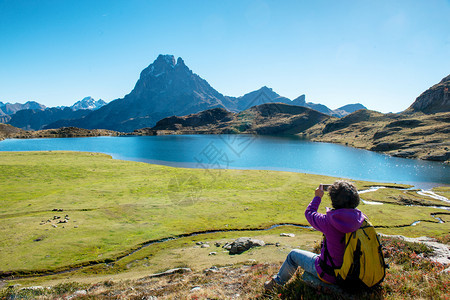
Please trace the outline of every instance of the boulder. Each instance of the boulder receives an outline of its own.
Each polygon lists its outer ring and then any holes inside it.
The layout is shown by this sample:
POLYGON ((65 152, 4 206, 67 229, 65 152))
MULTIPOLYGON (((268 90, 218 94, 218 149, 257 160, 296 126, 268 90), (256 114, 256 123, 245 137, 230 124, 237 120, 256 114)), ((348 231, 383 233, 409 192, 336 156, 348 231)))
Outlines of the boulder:
POLYGON ((160 277, 166 276, 174 274, 180 274, 189 273, 193 271, 189 268, 176 268, 174 269, 170 269, 166 271, 154 274, 144 277, 138 280, 138 281, 142 281, 147 280, 151 278, 160 277))
POLYGON ((64 299, 69 299, 67 300, 74 299, 80 297, 86 296, 87 295, 87 291, 85 290, 78 290, 76 291, 70 296, 64 299))
POLYGON ((287 237, 295 237, 295 234, 291 233, 281 233, 280 236, 287 237))
POLYGON ((435 161, 439 161, 443 162, 450 159, 450 152, 445 152, 447 153, 443 153, 435 155, 428 155, 423 158, 425 160, 435 161))
POLYGON ((403 143, 389 142, 383 142, 376 144, 369 150, 374 151, 388 151, 395 150, 400 148, 404 145, 403 143))
POLYGON ((416 156, 416 151, 409 151, 411 150, 401 151, 399 149, 399 152, 391 154, 393 155, 391 156, 404 158, 413 157, 415 154, 416 156))
POLYGON ((222 247, 227 250, 228 250, 230 254, 240 254, 247 250, 254 247, 264 246, 265 245, 264 241, 259 240, 247 237, 242 237, 237 239, 233 242, 231 243, 227 243, 222 247))
POLYGON ((207 274, 211 273, 215 273, 219 272, 219 268, 215 266, 211 266, 213 267, 204 270, 203 272, 207 274))

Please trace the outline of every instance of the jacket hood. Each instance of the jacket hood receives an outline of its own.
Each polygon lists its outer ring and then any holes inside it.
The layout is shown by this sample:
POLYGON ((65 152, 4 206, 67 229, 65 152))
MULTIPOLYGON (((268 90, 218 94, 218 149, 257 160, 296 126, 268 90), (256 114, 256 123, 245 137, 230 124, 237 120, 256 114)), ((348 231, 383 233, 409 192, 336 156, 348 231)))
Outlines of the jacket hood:
POLYGON ((330 210, 329 211, 327 207, 327 217, 329 218, 330 224, 334 226, 338 230, 344 233, 352 232, 356 230, 361 226, 365 219, 365 215, 361 211, 357 209, 343 208, 335 210, 330 210))

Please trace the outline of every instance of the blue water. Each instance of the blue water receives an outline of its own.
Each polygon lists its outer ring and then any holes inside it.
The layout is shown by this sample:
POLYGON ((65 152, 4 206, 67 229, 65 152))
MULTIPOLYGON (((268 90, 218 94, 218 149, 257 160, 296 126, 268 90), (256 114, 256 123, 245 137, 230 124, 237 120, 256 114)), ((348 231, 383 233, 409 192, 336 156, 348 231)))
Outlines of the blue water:
POLYGON ((110 154, 113 158, 182 167, 234 169, 258 169, 288 171, 327 175, 346 178, 382 182, 411 184, 421 188, 429 188, 439 185, 450 185, 450 167, 441 163, 392 157, 382 154, 335 144, 310 142, 296 138, 240 135, 171 135, 167 136, 98 137, 72 138, 38 139, 8 139, 0 142, 0 151, 23 151, 62 150, 100 152, 110 154))

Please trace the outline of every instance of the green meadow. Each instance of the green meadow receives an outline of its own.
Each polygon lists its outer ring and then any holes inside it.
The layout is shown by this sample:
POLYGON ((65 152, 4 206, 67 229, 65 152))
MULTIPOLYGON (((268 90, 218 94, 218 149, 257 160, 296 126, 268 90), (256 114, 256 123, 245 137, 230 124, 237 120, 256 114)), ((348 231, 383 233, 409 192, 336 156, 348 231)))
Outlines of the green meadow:
MULTIPOLYGON (((204 239, 214 241, 246 236, 265 236, 267 241, 275 243, 280 232, 288 230, 296 233, 296 238, 290 241, 293 247, 307 242, 310 248, 321 236, 311 230, 287 226, 267 231, 245 231, 236 233, 230 230, 263 229, 275 224, 289 223, 308 225, 303 211, 313 197, 315 188, 321 183, 331 183, 337 179, 325 176, 286 172, 247 170, 209 170, 178 168, 135 162, 116 160, 105 154, 76 152, 0 152, 0 274, 23 275, 42 274, 90 264, 91 266, 75 271, 82 275, 120 273, 131 269, 158 271, 183 265, 188 265, 199 257, 195 251, 203 251, 205 262, 195 262, 200 268, 217 262, 227 264, 231 258, 222 254, 208 259, 208 252, 219 250, 191 248, 195 241, 204 239), (105 269, 108 264, 140 247, 145 242, 189 233, 224 229, 230 231, 183 238, 146 247, 116 262, 113 268, 105 269)), ((400 200, 406 198, 434 203, 433 199, 393 188, 388 188, 360 195, 364 200, 383 201, 384 205, 359 205, 360 209, 367 215, 380 232, 387 234, 400 234, 412 237, 427 236, 441 237, 449 232, 450 215, 446 214, 439 215, 446 223, 440 224, 431 214, 444 211, 430 207, 404 206, 400 200), (418 220, 422 221, 415 226, 406 226, 418 220)), ((269 249, 275 250, 275 245, 256 252, 259 262, 271 256, 269 249)), ((381 183, 353 181, 361 191, 381 183)), ((320 208, 321 213, 332 204, 326 195, 320 208)), ((436 192, 449 198, 450 188, 441 187, 436 192)), ((288 250, 274 255, 276 261, 281 261, 288 250)), ((244 256, 234 260, 241 261, 252 257, 244 256)))

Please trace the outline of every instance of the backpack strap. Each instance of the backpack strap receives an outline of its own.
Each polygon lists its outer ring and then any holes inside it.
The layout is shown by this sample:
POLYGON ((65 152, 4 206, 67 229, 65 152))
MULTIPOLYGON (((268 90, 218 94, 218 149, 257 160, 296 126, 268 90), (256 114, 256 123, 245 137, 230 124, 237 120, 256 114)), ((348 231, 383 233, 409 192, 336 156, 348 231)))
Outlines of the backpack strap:
MULTIPOLYGON (((324 234, 323 236, 323 246, 322 246, 324 250, 324 259, 319 258, 319 266, 321 267, 322 271, 319 275, 322 279, 325 274, 327 274, 331 276, 336 277, 334 270, 339 268, 334 264, 334 263, 329 252, 327 248, 326 238, 324 234), (327 264, 327 261, 329 261, 331 265, 327 264)), ((345 241, 345 237, 344 235, 344 239, 345 241)))

